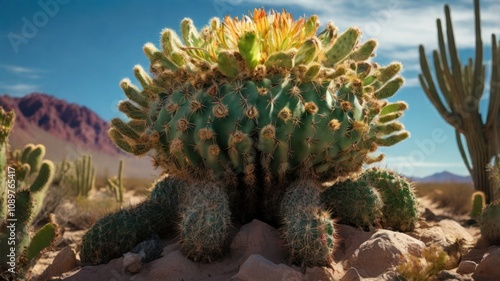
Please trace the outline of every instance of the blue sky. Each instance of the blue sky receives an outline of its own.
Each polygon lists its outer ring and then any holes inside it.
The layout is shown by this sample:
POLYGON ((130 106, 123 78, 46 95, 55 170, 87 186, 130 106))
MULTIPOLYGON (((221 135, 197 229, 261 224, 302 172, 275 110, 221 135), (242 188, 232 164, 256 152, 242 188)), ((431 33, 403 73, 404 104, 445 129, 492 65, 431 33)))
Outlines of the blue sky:
MULTIPOLYGON (((363 32, 362 42, 372 37, 380 41, 374 61, 384 64, 394 61, 401 61, 404 66, 405 85, 392 100, 405 100, 410 106, 402 120, 411 134, 411 138, 392 147, 382 150, 387 156, 382 165, 395 169, 407 175, 422 176, 445 170, 463 175, 468 174, 458 151, 452 127, 445 123, 422 91, 417 79, 420 68, 418 62, 418 45, 423 43, 429 55, 437 46, 436 18, 444 18, 443 1, 390 0, 385 1, 273 0, 194 0, 190 1, 62 0, 16 1, 0 0, 0 94, 6 93, 13 96, 22 96, 35 91, 47 93, 89 107, 106 120, 121 115, 116 108, 117 102, 125 97, 118 85, 121 78, 133 77, 132 68, 136 63, 148 67, 148 62, 142 51, 142 46, 147 42, 158 44, 160 31, 166 27, 177 29, 183 17, 190 17, 200 27, 206 24, 211 17, 223 17, 228 14, 239 17, 256 7, 280 10, 284 7, 296 17, 317 14, 323 26, 332 20, 341 32, 350 26, 358 26, 363 32)), ((473 55, 474 35, 472 0, 450 1, 457 44, 464 59, 473 55)), ((500 24, 497 19, 500 12, 500 2, 493 0, 481 0, 481 7, 483 41, 485 49, 485 61, 489 72, 491 33, 500 34, 500 24)), ((487 107, 488 85, 482 103, 482 108, 487 107)))

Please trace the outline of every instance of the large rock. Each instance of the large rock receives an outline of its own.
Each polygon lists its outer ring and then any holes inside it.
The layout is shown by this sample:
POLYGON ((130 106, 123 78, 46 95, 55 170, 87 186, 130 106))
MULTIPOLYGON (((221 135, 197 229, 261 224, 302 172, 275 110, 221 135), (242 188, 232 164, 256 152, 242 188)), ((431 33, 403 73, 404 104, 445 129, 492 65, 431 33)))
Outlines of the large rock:
POLYGON ((170 253, 166 256, 160 259, 154 261, 150 263, 151 267, 148 276, 148 280, 155 281, 167 280, 172 281, 179 281, 196 280, 198 276, 202 274, 201 269, 197 265, 197 264, 188 259, 179 251, 175 251, 170 253))
POLYGON ((47 280, 54 276, 58 276, 75 268, 77 262, 75 254, 69 245, 64 248, 58 252, 52 252, 48 253, 46 257, 39 260, 33 272, 32 280, 47 280))
POLYGON ((497 247, 490 250, 478 265, 475 272, 473 276, 476 281, 496 281, 500 280, 500 247, 497 247))
POLYGON ((348 261, 347 267, 355 267, 362 277, 376 277, 394 268, 403 262, 404 256, 411 255, 419 257, 421 255, 421 251, 426 247, 424 243, 414 238, 402 233, 385 230, 379 230, 373 234, 370 239, 361 244, 348 261))
POLYGON ((285 257, 283 252, 282 241, 280 237, 279 231, 267 224, 258 220, 254 220, 251 222, 241 227, 240 231, 236 235, 231 244, 231 255, 234 257, 238 257, 238 263, 242 264, 244 262, 253 254, 258 254, 275 263, 279 264, 285 262, 285 257))
POLYGON ((467 230, 454 220, 445 219, 436 223, 432 222, 421 222, 420 227, 408 234, 413 237, 424 242, 428 246, 434 245, 440 247, 449 255, 453 262, 457 262, 461 259, 463 254, 473 246, 474 240, 472 236, 467 230))

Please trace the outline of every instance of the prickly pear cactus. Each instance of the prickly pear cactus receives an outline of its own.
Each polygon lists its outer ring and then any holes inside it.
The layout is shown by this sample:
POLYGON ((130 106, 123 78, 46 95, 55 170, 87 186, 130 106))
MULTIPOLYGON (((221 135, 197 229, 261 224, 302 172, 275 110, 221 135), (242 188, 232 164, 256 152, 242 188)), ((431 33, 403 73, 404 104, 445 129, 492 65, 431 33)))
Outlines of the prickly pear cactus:
POLYGON ((33 261, 37 259, 41 252, 50 245, 57 235, 57 226, 55 220, 52 216, 49 222, 32 235, 30 233, 32 220, 41 207, 45 193, 52 180, 54 172, 53 163, 48 160, 43 160, 46 148, 42 145, 28 145, 22 150, 16 150, 11 153, 8 152, 8 145, 7 138, 14 124, 15 116, 13 111, 6 113, 0 106, 0 176, 1 181, 0 200, 0 253, 0 277, 10 280, 22 280, 29 278, 29 270, 33 261))
POLYGON ((125 151, 141 156, 153 150, 157 162, 167 173, 182 178, 216 179, 228 184, 242 180, 247 186, 255 186, 259 180, 268 185, 287 179, 292 181, 303 175, 314 176, 322 180, 334 180, 353 176, 360 172, 363 164, 380 160, 382 156, 368 156, 380 146, 390 146, 409 136, 397 120, 408 106, 404 102, 388 103, 385 99, 393 96, 404 82, 398 74, 402 66, 397 62, 384 67, 369 61, 377 44, 375 40, 359 43, 361 31, 353 27, 340 34, 333 24, 328 24, 325 30, 317 34, 319 22, 316 16, 294 20, 289 12, 272 12, 268 14, 262 9, 256 9, 253 14, 240 20, 236 18, 212 19, 209 24, 198 31, 190 19, 182 20, 180 37, 171 29, 162 30, 160 50, 150 43, 144 45, 144 52, 150 60, 150 75, 140 66, 134 67, 134 73, 142 87, 142 91, 126 78, 120 84, 129 100, 119 103, 119 107, 131 120, 113 119, 110 135, 114 142, 125 151))
POLYGON ((480 228, 481 236, 493 245, 500 245, 500 201, 498 200, 491 203, 487 206, 485 208, 481 214, 480 219, 480 228))

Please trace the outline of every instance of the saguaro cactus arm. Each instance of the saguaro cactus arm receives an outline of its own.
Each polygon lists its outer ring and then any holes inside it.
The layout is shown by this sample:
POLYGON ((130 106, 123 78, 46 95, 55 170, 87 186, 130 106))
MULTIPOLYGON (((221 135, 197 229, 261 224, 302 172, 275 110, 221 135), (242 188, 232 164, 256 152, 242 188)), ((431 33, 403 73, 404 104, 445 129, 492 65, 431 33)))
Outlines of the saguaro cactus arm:
POLYGON ((486 120, 486 124, 484 128, 486 135, 491 138, 494 138, 494 140, 490 142, 490 154, 500 154, 500 43, 497 43, 496 36, 492 33, 492 67, 491 71, 490 92, 490 97, 488 109, 488 114, 486 120))

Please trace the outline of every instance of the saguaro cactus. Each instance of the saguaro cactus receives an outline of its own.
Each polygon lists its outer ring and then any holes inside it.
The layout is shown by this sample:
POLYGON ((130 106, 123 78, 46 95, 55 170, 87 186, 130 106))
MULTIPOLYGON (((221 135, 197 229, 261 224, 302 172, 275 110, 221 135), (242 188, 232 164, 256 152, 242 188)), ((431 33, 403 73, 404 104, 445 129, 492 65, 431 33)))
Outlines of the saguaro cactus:
POLYGON ((92 157, 91 155, 84 155, 80 159, 75 160, 76 177, 77 195, 86 197, 91 189, 93 188, 95 184, 96 172, 96 168, 93 166, 92 157))
POLYGON ((500 152, 500 47, 492 33, 492 61, 489 104, 487 116, 484 123, 479 110, 479 102, 484 92, 485 84, 485 66, 483 62, 483 46, 481 35, 479 0, 474 0, 475 16, 475 59, 469 58, 468 64, 462 67, 455 42, 449 6, 445 5, 447 47, 445 41, 440 19, 437 19, 439 50, 434 50, 433 57, 437 82, 442 95, 440 96, 431 73, 424 48, 421 44, 419 48, 422 73, 419 76, 420 82, 426 94, 443 118, 455 128, 456 137, 459 149, 464 162, 474 182, 475 189, 484 192, 488 203, 493 200, 492 187, 485 169, 492 158, 500 152), (466 142, 468 155, 463 142, 462 135, 466 142))

